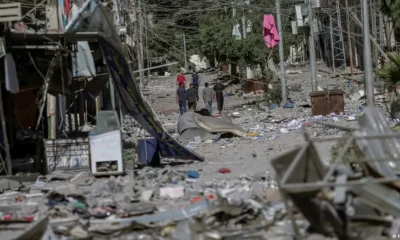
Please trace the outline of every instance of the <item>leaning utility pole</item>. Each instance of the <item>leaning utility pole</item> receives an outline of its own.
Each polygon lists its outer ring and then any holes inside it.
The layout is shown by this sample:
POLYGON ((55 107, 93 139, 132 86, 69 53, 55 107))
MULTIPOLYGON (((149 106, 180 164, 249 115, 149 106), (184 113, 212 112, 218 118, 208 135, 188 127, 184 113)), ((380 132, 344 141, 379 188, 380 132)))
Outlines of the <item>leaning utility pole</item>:
POLYGON ((188 66, 187 57, 186 42, 185 33, 183 33, 183 42, 184 54, 184 58, 185 70, 188 71, 188 66))
POLYGON ((310 0, 309 3, 308 9, 310 10, 308 11, 309 17, 309 27, 310 31, 309 40, 309 49, 310 61, 311 69, 312 91, 317 91, 318 89, 317 78, 316 61, 315 44, 314 40, 315 40, 314 34, 315 36, 314 29, 312 6, 312 1, 310 0))
POLYGON ((365 84, 367 99, 367 105, 369 106, 373 106, 374 104, 374 84, 372 68, 371 53, 370 33, 369 26, 368 2, 367 0, 363 0, 362 2, 363 24, 363 32, 364 54, 364 62, 365 80, 365 84))
POLYGON ((284 59, 283 41, 282 26, 281 16, 280 9, 280 0, 276 0, 277 19, 278 31, 280 39, 279 44, 279 56, 280 60, 281 84, 281 91, 283 105, 284 104, 288 103, 287 102, 286 81, 285 78, 284 59))

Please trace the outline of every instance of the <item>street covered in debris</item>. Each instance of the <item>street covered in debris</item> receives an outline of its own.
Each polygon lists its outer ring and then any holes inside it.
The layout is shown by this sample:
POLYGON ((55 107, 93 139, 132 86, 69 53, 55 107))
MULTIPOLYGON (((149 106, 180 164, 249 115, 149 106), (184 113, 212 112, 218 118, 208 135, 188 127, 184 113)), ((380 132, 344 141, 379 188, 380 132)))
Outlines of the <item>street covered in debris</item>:
POLYGON ((400 116, 398 82, 400 65, 396 43, 399 26, 396 13, 400 8, 397 3, 335 0, 330 3, 299 1, 241 1, 237 3, 217 1, 208 9, 209 2, 181 3, 185 19, 174 20, 188 31, 193 23, 185 22, 187 13, 217 11, 200 19, 194 35, 183 33, 183 50, 176 49, 174 41, 154 33, 173 16, 162 16, 168 11, 177 10, 176 6, 156 1, 45 1, 40 3, 10 2, 0 4, 0 21, 4 23, 1 41, 2 73, 0 95, 1 144, 0 161, 0 239, 34 240, 89 239, 232 239, 309 239, 395 239, 400 237, 400 180, 399 175, 400 143, 400 116), (222 29, 222 23, 229 23, 229 32, 222 29), (219 41, 226 32, 231 39, 219 41), (238 24, 237 13, 244 24, 238 24), (148 38, 149 32, 158 38, 148 38), (214 43, 203 42, 214 38, 214 43))

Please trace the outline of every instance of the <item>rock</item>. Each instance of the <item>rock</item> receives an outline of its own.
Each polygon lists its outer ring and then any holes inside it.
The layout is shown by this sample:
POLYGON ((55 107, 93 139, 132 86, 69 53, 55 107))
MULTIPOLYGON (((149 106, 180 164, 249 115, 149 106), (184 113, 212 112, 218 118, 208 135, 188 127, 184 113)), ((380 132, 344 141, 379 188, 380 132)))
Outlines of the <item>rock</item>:
POLYGON ((55 191, 60 194, 69 195, 76 193, 76 185, 74 184, 68 184, 64 185, 60 185, 55 187, 54 190, 55 191))
POLYGON ((140 200, 143 201, 150 201, 150 200, 152 197, 154 193, 154 191, 152 190, 146 190, 142 192, 141 195, 140 200))
POLYGON ((106 185, 108 189, 111 193, 116 193, 123 192, 124 188, 119 181, 116 181, 118 180, 114 178, 110 178, 106 183, 106 185))
POLYGON ((184 187, 182 186, 179 186, 175 187, 168 187, 160 188, 160 196, 162 197, 175 198, 179 198, 184 196, 184 187))
POLYGON ((281 202, 283 200, 282 197, 282 196, 279 190, 277 189, 266 189, 264 192, 265 196, 267 199, 269 201, 273 203, 281 202))
POLYGON ((309 234, 311 235, 307 236, 306 240, 324 240, 326 239, 325 236, 324 236, 320 234, 309 234))
POLYGON ((20 182, 12 180, 9 180, 4 178, 0 180, 0 191, 8 190, 11 189, 15 189, 20 187, 23 185, 20 182))
POLYGON ((70 230, 70 234, 72 237, 81 238, 85 238, 89 237, 89 233, 82 228, 82 227, 78 225, 79 226, 76 226, 72 229, 70 230))
POLYGON ((300 91, 301 89, 301 84, 297 83, 293 84, 292 83, 290 90, 293 91, 300 91))

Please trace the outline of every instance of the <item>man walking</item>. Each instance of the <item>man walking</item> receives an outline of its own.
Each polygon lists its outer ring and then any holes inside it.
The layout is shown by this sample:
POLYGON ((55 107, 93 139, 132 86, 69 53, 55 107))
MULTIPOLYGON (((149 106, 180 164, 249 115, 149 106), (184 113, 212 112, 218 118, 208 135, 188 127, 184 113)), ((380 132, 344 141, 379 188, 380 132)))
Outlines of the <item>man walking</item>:
POLYGON ((184 88, 186 87, 185 83, 186 79, 182 72, 183 71, 179 72, 178 76, 177 77, 177 86, 179 87, 182 82, 184 88))
POLYGON ((197 89, 193 87, 195 86, 191 82, 190 87, 187 91, 187 95, 188 105, 189 110, 197 111, 196 110, 198 98, 197 89))
POLYGON ((198 91, 200 83, 200 81, 198 73, 197 74, 196 70, 192 76, 192 81, 193 85, 197 92, 197 97, 198 95, 198 91))
POLYGON ((209 86, 208 82, 205 82, 205 87, 202 92, 203 99, 207 109, 212 116, 212 103, 214 98, 214 94, 213 91, 209 86))
POLYGON ((187 96, 187 92, 184 86, 184 83, 180 83, 179 86, 178 90, 177 88, 176 100, 179 105, 180 114, 182 115, 186 112, 186 108, 187 102, 186 104, 187 96))
POLYGON ((213 86, 215 87, 213 88, 215 92, 219 114, 221 114, 221 113, 223 109, 224 100, 223 91, 224 87, 221 83, 220 80, 217 80, 217 84, 213 86))

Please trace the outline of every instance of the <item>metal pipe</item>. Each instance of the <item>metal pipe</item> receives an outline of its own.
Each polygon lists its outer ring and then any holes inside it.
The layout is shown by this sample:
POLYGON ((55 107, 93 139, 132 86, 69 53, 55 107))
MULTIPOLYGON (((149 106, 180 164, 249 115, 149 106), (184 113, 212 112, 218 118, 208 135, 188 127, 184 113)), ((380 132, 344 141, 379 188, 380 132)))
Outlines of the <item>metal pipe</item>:
POLYGON ((280 188, 284 190, 289 193, 294 193, 299 192, 310 191, 319 190, 326 187, 333 187, 346 186, 348 187, 353 186, 364 185, 374 183, 389 183, 400 182, 400 178, 398 177, 382 177, 384 178, 370 179, 367 180, 364 178, 360 180, 352 180, 345 183, 327 182, 320 181, 311 183, 296 183, 284 184, 280 184, 280 188))
POLYGON ((283 41, 282 25, 280 9, 280 0, 276 0, 277 18, 278 31, 280 39, 279 44, 279 56, 280 60, 281 84, 281 91, 283 105, 287 103, 287 101, 286 82, 285 77, 284 58, 283 41))
POLYGON ((318 91, 317 75, 316 62, 315 50, 314 33, 314 29, 313 18, 312 13, 313 15, 312 8, 312 3, 310 0, 308 8, 309 10, 308 15, 309 13, 309 25, 310 29, 309 42, 309 53, 310 57, 311 73, 312 87, 312 91, 318 91))
POLYGON ((367 105, 369 106, 373 106, 374 104, 374 84, 372 68, 371 55, 371 45, 369 37, 370 33, 369 26, 368 0, 362 0, 363 4, 363 25, 364 59, 365 81, 366 94, 367 96, 367 105))
POLYGON ((330 40, 331 50, 331 54, 332 68, 334 73, 336 72, 335 63, 334 49, 334 45, 333 38, 334 40, 333 31, 333 27, 332 20, 333 22, 331 15, 330 18, 330 40))
MULTIPOLYGON (((348 44, 349 55, 350 63, 351 76, 353 76, 354 73, 353 58, 352 41, 351 37, 350 20, 349 14, 346 13, 347 30, 348 44)), ((348 12, 348 0, 345 0, 346 8, 346 12, 348 12)))

